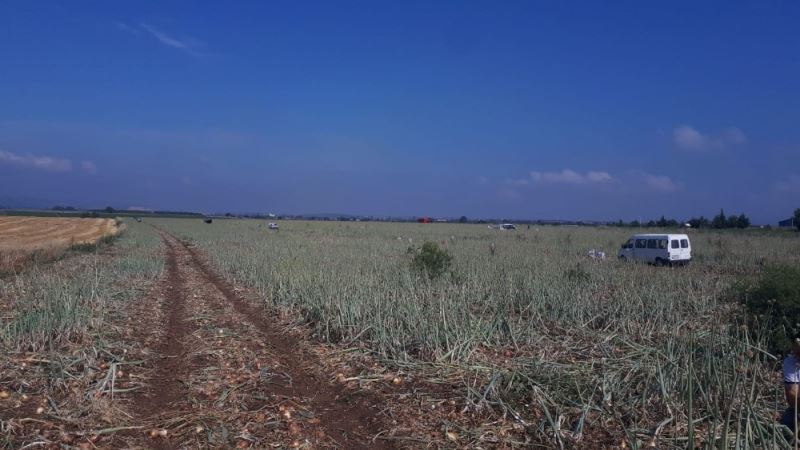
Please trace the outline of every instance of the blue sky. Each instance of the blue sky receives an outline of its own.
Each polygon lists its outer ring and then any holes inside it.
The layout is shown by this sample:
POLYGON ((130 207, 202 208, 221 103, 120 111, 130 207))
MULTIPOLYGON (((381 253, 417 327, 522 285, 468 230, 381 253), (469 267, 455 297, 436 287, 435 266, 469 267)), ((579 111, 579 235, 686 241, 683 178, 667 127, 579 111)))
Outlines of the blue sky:
POLYGON ((216 211, 333 212, 364 214, 631 220, 639 217, 713 215, 722 207, 729 213, 745 212, 758 222, 776 222, 800 205, 800 3, 788 1, 738 2, 466 2, 163 2, 73 2, 5 1, 0 6, 0 202, 27 199, 80 205, 216 211))

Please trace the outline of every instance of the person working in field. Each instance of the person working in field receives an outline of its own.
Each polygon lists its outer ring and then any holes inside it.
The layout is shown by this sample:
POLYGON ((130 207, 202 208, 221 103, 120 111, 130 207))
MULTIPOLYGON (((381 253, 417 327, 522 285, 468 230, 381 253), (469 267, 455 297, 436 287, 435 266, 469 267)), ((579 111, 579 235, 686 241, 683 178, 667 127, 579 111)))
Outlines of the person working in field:
POLYGON ((800 403, 800 334, 793 336, 791 352, 784 361, 783 366, 783 374, 785 389, 785 395, 788 406, 781 419, 781 423, 789 427, 792 431, 796 431, 796 425, 800 420, 797 414, 800 403))

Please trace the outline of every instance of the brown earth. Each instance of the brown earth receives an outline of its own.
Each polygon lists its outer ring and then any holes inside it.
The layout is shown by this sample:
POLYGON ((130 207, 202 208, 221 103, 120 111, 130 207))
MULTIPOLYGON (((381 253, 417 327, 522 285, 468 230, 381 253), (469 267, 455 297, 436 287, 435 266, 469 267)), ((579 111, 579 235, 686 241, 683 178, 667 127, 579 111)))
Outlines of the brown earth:
MULTIPOLYGON (((263 311, 252 307, 209 267, 198 252, 162 231, 167 251, 167 276, 156 290, 161 300, 161 340, 156 346, 158 357, 153 361, 147 389, 134 397, 135 410, 144 424, 145 436, 130 432, 128 444, 164 448, 212 446, 262 447, 268 445, 291 447, 307 446, 345 449, 390 448, 389 442, 373 439, 383 430, 381 409, 377 397, 349 391, 340 385, 333 384, 319 371, 323 366, 314 356, 298 347, 297 343, 268 321, 263 311)), ((151 334, 147 323, 141 328, 151 334)))

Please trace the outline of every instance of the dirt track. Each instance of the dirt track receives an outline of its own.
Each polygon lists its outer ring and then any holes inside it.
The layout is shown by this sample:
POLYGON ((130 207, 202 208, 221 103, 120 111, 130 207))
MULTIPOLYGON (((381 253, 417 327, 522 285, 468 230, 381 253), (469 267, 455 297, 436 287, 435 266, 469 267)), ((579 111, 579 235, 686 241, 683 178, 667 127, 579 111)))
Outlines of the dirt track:
POLYGON ((324 447, 350 449, 367 448, 390 448, 389 442, 374 438, 382 431, 381 410, 375 396, 354 393, 338 384, 332 384, 333 374, 321 373, 322 365, 270 321, 262 309, 243 298, 207 264, 202 254, 165 232, 161 232, 167 251, 167 274, 156 289, 158 310, 151 321, 142 324, 142 335, 148 335, 159 357, 152 359, 147 388, 133 398, 138 419, 145 424, 145 433, 133 433, 131 444, 158 448, 247 446, 324 447))

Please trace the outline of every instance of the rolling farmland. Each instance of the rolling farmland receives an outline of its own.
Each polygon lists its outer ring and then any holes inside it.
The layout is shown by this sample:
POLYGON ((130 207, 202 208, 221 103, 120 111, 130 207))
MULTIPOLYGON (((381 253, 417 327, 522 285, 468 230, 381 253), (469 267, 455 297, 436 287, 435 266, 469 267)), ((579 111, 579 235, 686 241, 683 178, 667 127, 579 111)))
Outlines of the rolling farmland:
POLYGON ((149 219, 144 223, 131 222, 114 244, 72 254, 3 279, 0 301, 4 308, 0 337, 5 353, 0 370, 2 437, 8 449, 27 444, 173 448, 178 447, 441 448, 686 448, 688 438, 701 448, 792 448, 773 417, 781 411, 783 393, 778 371, 779 357, 764 351, 763 336, 747 325, 731 290, 739 281, 758 276, 766 263, 799 264, 796 233, 692 231, 694 263, 684 268, 660 268, 616 261, 615 250, 631 231, 617 228, 542 227, 506 232, 479 225, 308 222, 288 221, 277 232, 254 220, 225 220, 149 219), (453 263, 434 278, 414 269, 413 256, 426 241, 449 253, 453 263), (597 261, 586 257, 588 249, 605 249, 612 258, 597 261))

